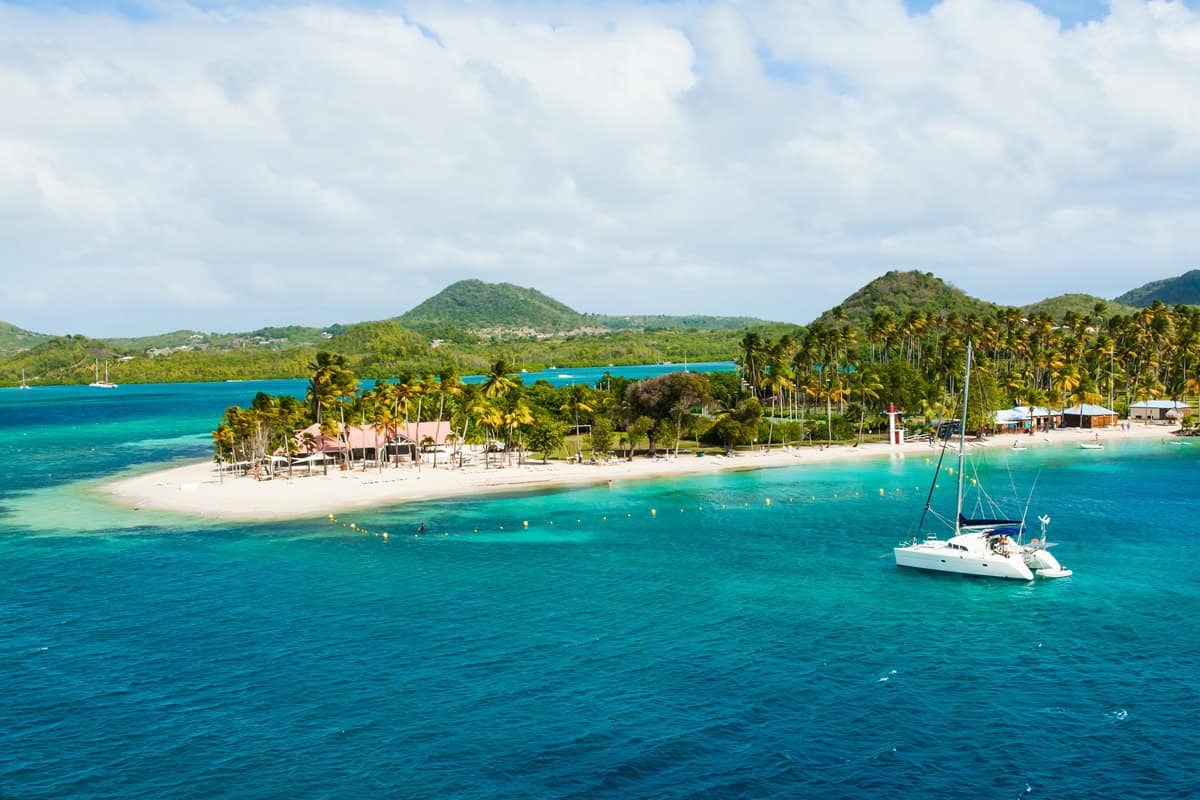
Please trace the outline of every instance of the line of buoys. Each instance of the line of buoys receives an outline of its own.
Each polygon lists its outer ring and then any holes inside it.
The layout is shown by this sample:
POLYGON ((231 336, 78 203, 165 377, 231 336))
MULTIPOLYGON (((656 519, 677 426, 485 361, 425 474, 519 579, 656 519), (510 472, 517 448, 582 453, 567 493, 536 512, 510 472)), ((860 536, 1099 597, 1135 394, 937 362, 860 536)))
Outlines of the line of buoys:
MULTIPOLYGON (((373 532, 352 522, 348 523, 340 522, 333 513, 327 515, 327 520, 332 524, 339 524, 344 528, 353 530, 364 535, 373 535, 388 540, 388 532, 373 532)), ((763 500, 763 505, 768 507, 773 505, 772 498, 766 496, 763 500)), ((521 527, 527 531, 530 527, 530 520, 522 520, 521 527)), ((880 497, 887 496, 887 489, 880 487, 879 492, 880 497)), ((657 517, 657 508, 650 508, 650 517, 657 517)), ((903 492, 902 487, 896 487, 894 491, 897 495, 903 492)), ((608 522, 608 515, 601 515, 601 522, 608 522)), ((506 531, 505 525, 499 523, 498 531, 506 531)), ((834 492, 831 499, 839 499, 839 493, 834 492)), ((687 507, 680 507, 679 513, 686 513, 687 507)), ((626 519, 632 519, 632 512, 626 512, 626 519)), ((728 510, 728 504, 721 504, 720 509, 728 510)), ((861 497, 861 492, 856 490, 853 497, 861 497)), ((477 534, 481 531, 476 526, 471 532, 477 534)), ((790 496, 786 502, 793 503, 796 499, 790 496)), ((971 478, 972 485, 977 485, 977 478, 971 478)), ((547 524, 551 526, 555 524, 555 520, 548 520, 547 524)), ((704 511, 704 506, 696 506, 697 511, 704 511)), ((742 504, 747 508, 751 505, 748 500, 742 504)), ((582 518, 576 518, 576 524, 582 524, 582 518)), ((449 531, 443 531, 443 537, 449 537, 449 531)), ((815 501, 817 495, 810 495, 810 500, 815 501)), ((914 486, 914 491, 920 491, 921 486, 914 486)), ((419 534, 415 533, 413 538, 420 538, 419 534)), ((934 489, 939 488, 939 484, 935 484, 934 489)), ((947 470, 953 472, 952 467, 947 470)))

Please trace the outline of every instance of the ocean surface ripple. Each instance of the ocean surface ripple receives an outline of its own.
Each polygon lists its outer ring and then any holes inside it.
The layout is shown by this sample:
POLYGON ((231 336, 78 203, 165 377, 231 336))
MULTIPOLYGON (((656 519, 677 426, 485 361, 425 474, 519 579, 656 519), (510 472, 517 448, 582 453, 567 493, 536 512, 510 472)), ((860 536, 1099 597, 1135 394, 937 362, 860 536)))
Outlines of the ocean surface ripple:
MULTIPOLYGON (((922 459, 734 474, 505 498, 431 503, 358 512, 359 525, 394 532, 389 542, 314 520, 264 525, 205 525, 118 509, 91 495, 88 482, 131 467, 204 453, 203 432, 226 404, 247 400, 255 384, 161 387, 101 398, 66 389, 32 401, 0 393, 0 432, 17 445, 0 488, 0 708, 0 798, 879 798, 1180 798, 1197 796, 1200 695, 1200 577, 1194 506, 1197 452, 1153 444, 1111 448, 1102 454, 1033 450, 1011 465, 1013 483, 1024 493, 1040 470, 1033 513, 1051 513, 1058 556, 1076 576, 1024 585, 898 571, 889 550, 912 530, 929 468, 922 459), (431 535, 409 536, 423 522, 431 535)), ((986 452, 982 466, 1008 486, 1007 453, 986 452)))

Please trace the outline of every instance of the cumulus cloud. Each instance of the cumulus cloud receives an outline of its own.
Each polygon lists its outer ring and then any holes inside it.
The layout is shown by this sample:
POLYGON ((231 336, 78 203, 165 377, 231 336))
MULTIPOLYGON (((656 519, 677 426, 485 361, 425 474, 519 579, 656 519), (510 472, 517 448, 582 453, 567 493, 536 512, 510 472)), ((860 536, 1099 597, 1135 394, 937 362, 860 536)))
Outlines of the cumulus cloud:
POLYGON ((36 329, 122 335, 178 327, 230 329, 269 323, 348 321, 397 315, 454 279, 474 276, 535 286, 586 311, 753 314, 803 323, 886 268, 929 269, 982 296, 1017 304, 1066 290, 1111 294, 1200 264, 1200 114, 1200 14, 1183 2, 1115 0, 1100 18, 1071 26, 1021 0, 945 0, 917 13, 896 0, 749 0, 681 5, 413 5, 383 8, 326 5, 156 6, 147 17, 0 7, 0 274, 7 288, 2 317, 36 329))

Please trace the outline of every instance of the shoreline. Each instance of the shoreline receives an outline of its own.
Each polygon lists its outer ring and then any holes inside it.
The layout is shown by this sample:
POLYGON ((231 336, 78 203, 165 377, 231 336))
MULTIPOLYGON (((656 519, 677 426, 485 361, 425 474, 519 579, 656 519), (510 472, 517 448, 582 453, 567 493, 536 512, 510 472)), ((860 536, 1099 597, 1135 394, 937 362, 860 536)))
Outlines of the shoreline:
MULTIPOLYGON (((677 459, 639 459, 600 464, 579 464, 568 462, 528 463, 523 466, 455 469, 405 466, 331 472, 326 477, 316 471, 310 476, 300 473, 290 480, 284 473, 267 482, 245 477, 219 479, 211 460, 160 469, 147 469, 104 483, 96 489, 113 501, 134 510, 164 511, 211 520, 272 521, 300 519, 359 509, 403 503, 603 485, 608 482, 685 477, 741 471, 919 455, 938 451, 924 441, 911 441, 895 448, 884 443, 747 452, 731 456, 681 456, 677 459)), ((1062 429, 1033 435, 1005 433, 981 442, 968 442, 968 446, 1003 449, 1020 440, 1032 449, 1076 445, 1093 440, 1095 430, 1062 429)), ((1178 431, 1178 426, 1153 426, 1134 424, 1130 430, 1106 429, 1100 432, 1105 441, 1144 441, 1168 437, 1178 431)))

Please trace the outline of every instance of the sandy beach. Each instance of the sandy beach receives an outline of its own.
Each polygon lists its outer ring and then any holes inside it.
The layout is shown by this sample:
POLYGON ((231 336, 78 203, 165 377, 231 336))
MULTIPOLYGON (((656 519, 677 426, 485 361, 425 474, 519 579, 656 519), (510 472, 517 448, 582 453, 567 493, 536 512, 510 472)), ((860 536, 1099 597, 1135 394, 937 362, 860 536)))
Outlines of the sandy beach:
MULTIPOLYGON (((746 452, 731 456, 682 455, 676 459, 639 458, 602 464, 551 462, 499 468, 478 466, 457 469, 405 466, 393 468, 342 471, 332 470, 325 477, 317 470, 310 477, 298 468, 290 480, 284 472, 269 482, 244 477, 220 479, 212 462, 204 461, 141 474, 104 485, 101 490, 119 503, 136 508, 175 512, 212 519, 271 520, 309 517, 358 508, 424 500, 512 492, 715 473, 723 471, 771 468, 887 457, 924 456, 937 451, 926 442, 911 441, 896 448, 883 443, 746 452)), ((1001 434, 980 442, 968 442, 968 447, 1003 448, 1018 440, 1030 448, 1074 446, 1095 439, 1093 431, 1067 429, 1032 435, 1001 434)), ((1134 424, 1130 430, 1103 430, 1100 437, 1106 442, 1163 439, 1175 432, 1178 427, 1134 424)))

